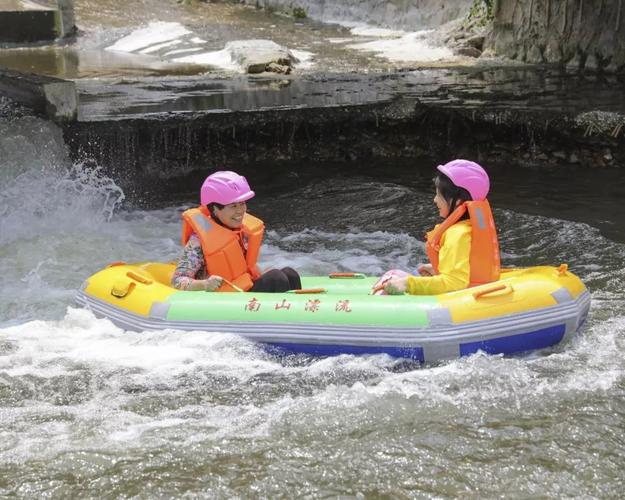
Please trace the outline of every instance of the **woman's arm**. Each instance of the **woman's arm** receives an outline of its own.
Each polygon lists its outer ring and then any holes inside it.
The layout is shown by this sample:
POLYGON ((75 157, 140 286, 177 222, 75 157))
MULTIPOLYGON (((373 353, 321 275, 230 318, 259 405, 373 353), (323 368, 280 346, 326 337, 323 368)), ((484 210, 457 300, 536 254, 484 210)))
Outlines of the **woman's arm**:
POLYGON ((223 281, 221 277, 217 276, 211 276, 207 279, 194 279, 204 266, 204 258, 200 242, 196 236, 192 234, 184 249, 172 277, 172 285, 175 289, 194 291, 213 291, 220 287, 223 281))
POLYGON ((415 295, 434 295, 468 288, 470 280, 471 226, 466 224, 459 224, 451 227, 446 231, 439 254, 439 273, 431 276, 410 276, 392 280, 385 286, 385 291, 390 294, 398 294, 407 293, 415 295))
POLYGON ((408 294, 421 295, 434 295, 468 288, 470 280, 471 226, 466 224, 459 224, 451 227, 446 231, 445 240, 442 245, 439 254, 438 274, 431 276, 412 276, 408 278, 406 290, 408 294))

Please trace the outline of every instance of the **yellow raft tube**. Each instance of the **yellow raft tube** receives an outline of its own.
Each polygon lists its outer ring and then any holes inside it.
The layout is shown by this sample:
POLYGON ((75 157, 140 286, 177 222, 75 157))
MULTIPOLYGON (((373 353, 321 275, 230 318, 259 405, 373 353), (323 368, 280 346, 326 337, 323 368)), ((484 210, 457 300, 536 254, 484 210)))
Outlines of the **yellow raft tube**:
POLYGON ((169 286, 175 264, 149 262, 136 264, 114 263, 85 280, 76 298, 78 304, 91 310, 98 316, 107 318, 123 329, 142 331, 168 329, 234 333, 270 346, 281 352, 321 355, 385 353, 392 356, 409 358, 423 362, 433 362, 455 358, 481 351, 493 354, 511 354, 547 348, 568 340, 582 327, 590 306, 590 295, 583 283, 563 265, 504 270, 499 281, 464 290, 433 296, 409 296, 370 295, 371 289, 377 278, 355 273, 338 273, 322 277, 306 277, 302 279, 303 293, 259 293, 245 292, 217 293, 181 291, 169 286))

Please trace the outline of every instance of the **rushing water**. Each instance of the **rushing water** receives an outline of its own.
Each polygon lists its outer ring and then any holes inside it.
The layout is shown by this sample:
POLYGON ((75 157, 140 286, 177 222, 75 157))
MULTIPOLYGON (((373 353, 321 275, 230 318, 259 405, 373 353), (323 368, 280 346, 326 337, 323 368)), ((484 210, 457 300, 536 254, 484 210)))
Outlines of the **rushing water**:
MULTIPOLYGON (((504 265, 567 264, 591 289, 593 302, 587 327, 571 343, 554 351, 513 358, 478 355, 439 365, 420 367, 383 356, 316 358, 300 357, 274 358, 253 343, 218 332, 125 332, 73 305, 73 297, 84 278, 111 261, 172 260, 178 255, 179 211, 196 200, 191 192, 146 210, 130 207, 114 181, 91 167, 70 162, 57 127, 26 115, 0 122, 0 372, 0 495, 24 497, 285 497, 309 496, 386 497, 620 497, 625 463, 625 270, 625 237, 617 216, 624 192, 615 173, 595 170, 590 183, 581 170, 523 171, 493 168, 495 216, 500 229, 504 265)), ((425 257, 420 235, 435 221, 430 182, 432 166, 377 166, 370 175, 351 175, 346 168, 318 165, 314 168, 282 165, 278 179, 269 183, 265 166, 246 173, 259 194, 249 206, 271 226, 261 260, 267 266, 293 265, 306 275, 348 269, 376 275, 389 267, 413 267, 425 257)))

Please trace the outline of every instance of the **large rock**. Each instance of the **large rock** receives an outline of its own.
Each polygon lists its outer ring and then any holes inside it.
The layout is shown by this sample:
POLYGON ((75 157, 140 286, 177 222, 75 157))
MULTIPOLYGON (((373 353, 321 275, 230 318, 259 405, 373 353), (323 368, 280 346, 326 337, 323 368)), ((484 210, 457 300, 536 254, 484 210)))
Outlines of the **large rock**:
POLYGON ((496 0, 493 9, 494 19, 492 32, 484 46, 496 54, 531 63, 556 63, 572 65, 581 68, 587 67, 591 69, 625 71, 625 9, 622 0, 531 0, 496 0))
POLYGON ((233 61, 244 68, 247 73, 261 73, 267 71, 271 71, 281 73, 288 73, 297 59, 293 56, 289 50, 270 40, 245 40, 230 42, 226 45, 226 49, 230 54, 233 61))

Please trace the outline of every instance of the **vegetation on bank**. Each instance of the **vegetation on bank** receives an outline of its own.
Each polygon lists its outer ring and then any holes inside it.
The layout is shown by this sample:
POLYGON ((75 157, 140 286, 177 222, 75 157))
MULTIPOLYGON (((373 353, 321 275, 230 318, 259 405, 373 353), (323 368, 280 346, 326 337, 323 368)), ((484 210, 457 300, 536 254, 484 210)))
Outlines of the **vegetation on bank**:
MULTIPOLYGON (((273 14, 284 15, 292 17, 296 19, 302 19, 307 18, 307 11, 302 7, 290 5, 289 7, 279 7, 274 5, 266 4, 263 5, 259 0, 256 0, 255 5, 256 9, 264 10, 268 13, 273 14)), ((216 0, 176 0, 176 3, 185 5, 189 5, 194 1, 200 1, 204 3, 212 3, 216 0)), ((221 0, 226 2, 230 1, 230 3, 240 3, 235 0, 221 0)))
POLYGON ((473 0, 473 1, 466 19, 467 22, 477 27, 484 27, 490 24, 494 18, 494 13, 493 6, 494 0, 473 0))

